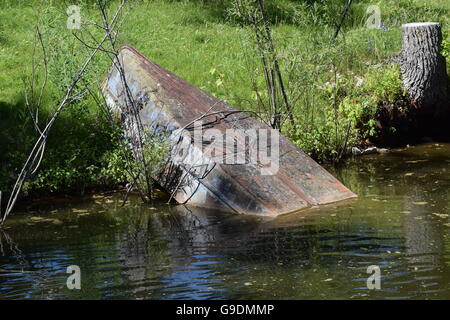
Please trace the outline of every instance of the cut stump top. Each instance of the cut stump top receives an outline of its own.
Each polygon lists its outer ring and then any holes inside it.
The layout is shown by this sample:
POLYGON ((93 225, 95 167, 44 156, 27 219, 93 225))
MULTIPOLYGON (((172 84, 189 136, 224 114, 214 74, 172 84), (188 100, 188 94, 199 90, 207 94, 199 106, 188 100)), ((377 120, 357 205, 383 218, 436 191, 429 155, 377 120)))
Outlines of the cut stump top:
POLYGON ((415 23, 410 23, 404 24, 402 25, 402 29, 411 28, 419 28, 435 26, 437 26, 441 25, 437 22, 413 22, 415 23))

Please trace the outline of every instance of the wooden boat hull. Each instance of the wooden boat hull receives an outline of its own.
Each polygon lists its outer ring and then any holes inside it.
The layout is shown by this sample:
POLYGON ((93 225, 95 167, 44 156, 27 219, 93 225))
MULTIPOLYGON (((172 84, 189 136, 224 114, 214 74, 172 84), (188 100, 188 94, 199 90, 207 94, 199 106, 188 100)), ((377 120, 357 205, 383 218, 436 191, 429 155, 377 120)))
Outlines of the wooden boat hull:
MULTIPOLYGON (((246 132, 273 132, 269 127, 245 113, 239 112, 231 106, 189 83, 147 59, 130 46, 123 46, 120 50, 120 61, 123 67, 127 85, 133 98, 140 106, 139 116, 144 126, 166 137, 172 146, 169 163, 164 174, 159 179, 159 184, 174 195, 176 202, 246 214, 265 215, 274 216, 295 211, 316 205, 324 204, 356 197, 354 194, 323 168, 281 134, 276 141, 278 153, 277 166, 272 173, 263 172, 262 167, 267 167, 267 163, 240 161, 229 163, 223 159, 236 152, 236 148, 216 147, 213 156, 205 151, 205 140, 201 144, 195 143, 193 120, 199 119, 203 120, 202 129, 207 137, 209 129, 224 133, 224 140, 231 139, 241 144, 248 154, 248 137, 244 137, 246 132), (218 156, 226 155, 219 160, 218 156)), ((117 68, 113 64, 103 86, 103 91, 109 107, 120 111, 125 125, 129 116, 124 112, 125 94, 124 83, 117 68)), ((268 147, 270 152, 274 151, 274 141, 270 133, 268 147)), ((128 136, 134 134, 129 126, 124 126, 128 136)))

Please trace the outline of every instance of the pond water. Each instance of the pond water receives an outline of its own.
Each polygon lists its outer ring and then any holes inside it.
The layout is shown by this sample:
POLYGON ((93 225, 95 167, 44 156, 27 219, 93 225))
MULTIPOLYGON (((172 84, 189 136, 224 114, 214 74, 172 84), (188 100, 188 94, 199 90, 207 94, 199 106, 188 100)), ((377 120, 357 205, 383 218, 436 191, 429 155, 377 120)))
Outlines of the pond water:
POLYGON ((278 217, 274 219, 229 214, 182 206, 168 206, 163 202, 146 205, 134 200, 121 208, 121 196, 96 196, 75 201, 38 205, 25 212, 19 212, 10 217, 0 235, 0 299, 107 299, 114 298, 137 299, 425 299, 450 298, 450 145, 433 143, 353 160, 338 168, 328 168, 332 173, 357 194, 359 198, 278 217), (81 290, 69 290, 66 284, 69 265, 79 265, 81 273, 81 290), (373 265, 380 267, 380 289, 368 290, 368 267, 373 265))

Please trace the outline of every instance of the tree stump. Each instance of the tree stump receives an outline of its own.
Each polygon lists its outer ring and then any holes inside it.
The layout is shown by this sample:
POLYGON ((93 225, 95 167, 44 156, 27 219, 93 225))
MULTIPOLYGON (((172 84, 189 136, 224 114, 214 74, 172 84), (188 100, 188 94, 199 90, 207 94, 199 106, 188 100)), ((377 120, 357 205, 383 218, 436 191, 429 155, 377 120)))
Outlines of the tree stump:
POLYGON ((444 57, 440 53, 442 38, 441 28, 439 23, 431 22, 423 23, 410 23, 402 25, 403 39, 402 51, 400 55, 400 68, 403 80, 403 85, 407 90, 411 105, 415 108, 416 116, 437 118, 449 113, 449 83, 446 68, 446 62, 444 57))

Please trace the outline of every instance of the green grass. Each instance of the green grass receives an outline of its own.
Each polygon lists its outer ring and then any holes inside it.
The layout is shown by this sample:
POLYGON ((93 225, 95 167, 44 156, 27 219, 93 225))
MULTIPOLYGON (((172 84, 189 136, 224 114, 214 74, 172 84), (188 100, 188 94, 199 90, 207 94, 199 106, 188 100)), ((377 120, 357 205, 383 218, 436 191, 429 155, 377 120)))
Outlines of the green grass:
MULTIPOLYGON (((367 110, 377 106, 375 99, 392 75, 386 80, 372 81, 373 74, 383 68, 388 68, 386 60, 401 49, 401 23, 416 21, 437 21, 441 23, 447 45, 449 40, 449 1, 402 0, 370 1, 356 1, 336 42, 330 41, 345 1, 320 0, 313 6, 307 6, 305 1, 283 0, 267 1, 275 38, 286 79, 292 92, 300 92, 300 97, 295 106, 296 123, 294 128, 286 126, 283 130, 293 141, 318 160, 326 160, 336 155, 346 133, 348 119, 354 116, 356 111, 347 109, 353 98, 370 105, 367 110), (384 30, 369 30, 364 27, 367 5, 379 4, 384 30), (358 78, 365 79, 369 87, 354 89, 358 78), (340 77, 337 84, 333 84, 336 73, 340 77)), ((130 1, 127 11, 128 17, 121 29, 120 43, 132 45, 148 58, 197 86, 221 98, 239 98, 254 101, 249 66, 257 67, 259 63, 251 44, 252 34, 227 18, 228 1, 156 1, 130 1)), ((30 75, 36 24, 40 24, 50 55, 50 81, 42 114, 42 119, 54 109, 71 73, 85 53, 66 27, 65 5, 60 1, 21 1, 3 0, 0 5, 0 173, 0 190, 6 190, 23 162, 26 151, 30 149, 35 136, 24 102, 24 80, 30 75)), ((117 151, 117 143, 111 140, 111 133, 102 114, 91 100, 85 99, 71 106, 63 113, 50 138, 41 172, 27 185, 27 189, 48 191, 83 190, 87 187, 110 187, 125 178, 117 151)), ((101 81, 106 74, 109 64, 107 57, 101 57, 95 63, 95 68, 89 71, 89 80, 101 81)), ((369 119, 358 127, 355 119, 352 124, 350 144, 368 138, 369 127, 360 131, 361 126, 370 126, 369 119)), ((82 16, 94 20, 98 14, 92 1, 73 1, 81 6, 82 16)), ((241 108, 250 106, 233 99, 233 105, 241 108)), ((118 2, 113 0, 111 7, 116 7, 118 2)))

